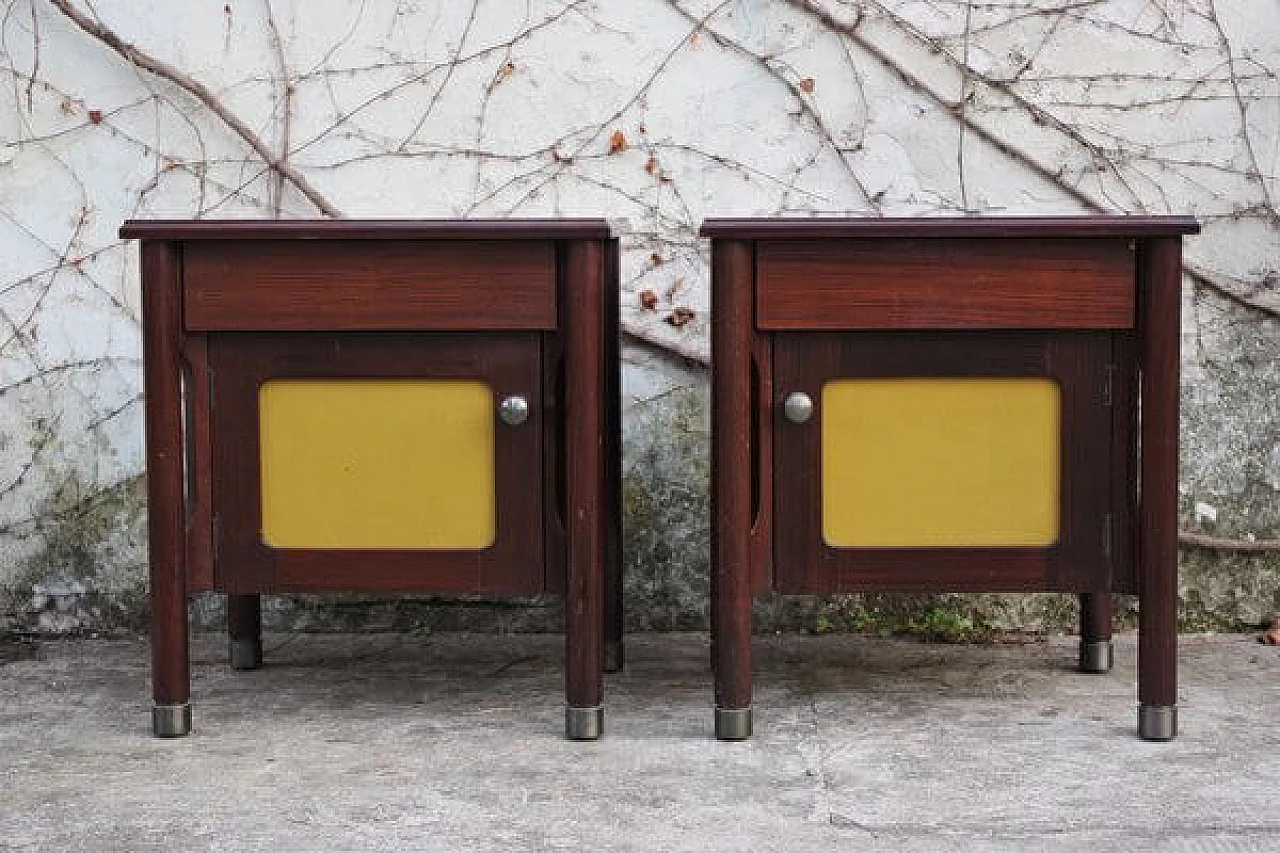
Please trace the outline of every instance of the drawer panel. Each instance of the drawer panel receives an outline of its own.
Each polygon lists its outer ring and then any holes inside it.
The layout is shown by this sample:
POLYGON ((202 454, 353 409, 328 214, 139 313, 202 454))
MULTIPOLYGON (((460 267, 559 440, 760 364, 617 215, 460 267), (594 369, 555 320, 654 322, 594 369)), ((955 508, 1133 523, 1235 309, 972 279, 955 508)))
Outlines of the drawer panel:
POLYGON ((757 245, 757 326, 762 330, 968 329, 973 328, 1103 329, 1132 328, 1135 322, 1135 259, 1127 239, 963 239, 808 240, 760 241, 757 245))
POLYGON ((258 241, 238 243, 211 241, 184 244, 184 322, 193 331, 424 330, 551 330, 556 328, 555 253, 553 241, 258 241))

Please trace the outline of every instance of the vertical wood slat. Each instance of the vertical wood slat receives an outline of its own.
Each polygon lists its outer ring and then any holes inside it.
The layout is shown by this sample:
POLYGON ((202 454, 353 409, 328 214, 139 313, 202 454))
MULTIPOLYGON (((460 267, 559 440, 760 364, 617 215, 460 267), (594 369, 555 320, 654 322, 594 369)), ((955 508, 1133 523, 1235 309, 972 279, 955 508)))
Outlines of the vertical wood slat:
POLYGON ((566 693, 569 707, 590 708, 601 705, 603 696, 602 663, 603 594, 602 571, 605 547, 603 476, 604 464, 602 394, 604 306, 604 258, 600 241, 571 241, 562 244, 567 293, 571 295, 565 305, 564 331, 566 350, 565 445, 568 557, 565 601, 566 619, 566 693))
POLYGON ((607 277, 604 290, 603 359, 604 374, 601 388, 604 408, 604 473, 603 486, 606 497, 604 504, 606 530, 604 564, 604 644, 606 652, 604 663, 607 671, 621 670, 623 663, 623 641, 625 613, 622 561, 621 444, 621 395, 619 323, 619 297, 620 263, 618 240, 612 239, 605 244, 607 277))
POLYGON ((1141 244, 1139 294, 1139 332, 1141 367, 1141 437, 1138 583, 1140 600, 1139 648, 1139 701, 1142 706, 1176 706, 1177 633, 1177 482, 1178 470, 1181 262, 1181 242, 1176 236, 1148 239, 1141 244))
POLYGON ((774 395, 773 336, 759 333, 753 329, 750 342, 753 369, 752 384, 752 412, 753 424, 751 436, 753 519, 751 533, 751 561, 752 591, 754 595, 767 595, 773 590, 775 583, 774 544, 774 498, 775 490, 773 480, 774 458, 774 395))
POLYGON ((212 454, 210 382, 207 335, 185 335, 182 347, 185 369, 184 447, 187 459, 186 574, 188 593, 209 591, 215 589, 217 581, 213 555, 213 495, 211 461, 212 454))
POLYGON ((715 671, 715 704, 718 709, 745 709, 751 706, 751 530, 752 520, 750 423, 752 419, 750 374, 754 268, 753 243, 746 241, 713 241, 712 271, 713 295, 712 361, 713 367, 712 407, 711 580, 713 659, 715 671))
POLYGON ((181 297, 181 246, 171 241, 144 241, 142 245, 142 296, 150 586, 152 617, 151 639, 153 696, 157 705, 182 705, 189 701, 188 631, 185 558, 186 554, 181 369, 182 312, 181 297))

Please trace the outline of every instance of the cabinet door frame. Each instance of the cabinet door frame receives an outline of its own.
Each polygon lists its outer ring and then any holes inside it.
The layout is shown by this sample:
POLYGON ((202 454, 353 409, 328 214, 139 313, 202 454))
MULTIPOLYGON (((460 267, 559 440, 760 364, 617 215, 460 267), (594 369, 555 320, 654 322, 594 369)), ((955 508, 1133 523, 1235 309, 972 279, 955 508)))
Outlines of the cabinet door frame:
POLYGON ((537 594, 544 590, 541 336, 536 332, 417 332, 413 333, 309 332, 267 333, 231 332, 209 334, 209 368, 212 385, 213 496, 216 588, 228 593, 354 591, 474 592, 519 595, 537 594), (482 549, 344 549, 274 548, 262 542, 261 460, 259 442, 259 388, 268 380, 310 378, 339 379, 473 379, 491 386, 495 404, 495 540, 482 549), (512 393, 525 397, 531 404, 526 422, 507 425, 496 417, 497 402, 512 393))
POLYGON ((773 470, 776 589, 781 592, 822 594, 861 591, 1085 591, 1109 589, 1115 522, 1112 510, 1112 417, 1109 384, 1112 373, 1112 336, 1106 331, 898 331, 894 332, 813 332, 779 333, 774 336, 774 377, 773 470), (822 387, 834 378, 1048 377, 1061 388, 1059 539, 1047 547, 835 547, 825 544, 822 533, 822 387), (808 394, 816 404, 810 421, 798 425, 784 418, 782 400, 794 390, 808 394))

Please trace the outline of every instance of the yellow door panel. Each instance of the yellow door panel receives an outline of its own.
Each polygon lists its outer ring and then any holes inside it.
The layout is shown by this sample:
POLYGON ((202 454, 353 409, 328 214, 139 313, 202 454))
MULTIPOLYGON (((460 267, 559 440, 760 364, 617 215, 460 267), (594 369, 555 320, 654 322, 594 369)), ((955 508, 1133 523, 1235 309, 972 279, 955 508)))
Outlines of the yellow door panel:
POLYGON ((877 378, 832 380, 822 390, 821 481, 823 538, 829 546, 846 547, 1044 546, 1055 543, 1059 534, 1061 392, 1055 381, 1043 378, 877 378))
POLYGON ((262 536, 265 543, 278 548, 348 549, 477 549, 491 546, 495 537, 494 397, 485 383, 466 380, 292 379, 264 382, 259 391, 262 498, 262 536))

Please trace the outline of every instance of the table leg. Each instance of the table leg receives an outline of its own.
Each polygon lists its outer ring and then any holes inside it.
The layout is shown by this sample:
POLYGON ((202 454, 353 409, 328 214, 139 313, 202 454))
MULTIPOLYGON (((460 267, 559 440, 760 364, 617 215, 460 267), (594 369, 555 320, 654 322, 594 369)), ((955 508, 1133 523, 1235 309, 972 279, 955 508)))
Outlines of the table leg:
POLYGON ((1178 238, 1155 238, 1144 241, 1139 258, 1140 280, 1139 332, 1141 355, 1141 464, 1139 510, 1139 737, 1150 740, 1170 740, 1177 735, 1177 501, 1179 405, 1179 362, 1181 278, 1181 250, 1178 238))
POLYGON ((262 666, 261 611, 260 596, 256 594, 232 594, 227 596, 227 605, 230 666, 236 670, 253 670, 262 666))
POLYGON ((186 580, 185 501, 181 355, 180 249, 175 243, 145 240, 142 246, 142 293, 150 587, 152 619, 151 634, 153 700, 152 725, 155 736, 174 737, 187 735, 191 728, 186 580))
POLYGON ((749 242, 713 242, 712 272, 714 312, 712 338, 713 387, 712 391, 711 598, 712 648, 715 690, 715 737, 724 740, 742 740, 752 735, 750 530, 751 526, 751 414, 750 331, 753 326, 753 250, 749 242))
POLYGON ((1079 670, 1086 673, 1106 673, 1110 671, 1113 659, 1112 632, 1112 600, 1109 592, 1095 592, 1079 594, 1080 621, 1079 670))
POLYGON ((568 299, 564 300, 566 339, 566 406, 565 453, 567 497, 568 562, 566 596, 566 737, 576 740, 593 740, 601 736, 603 725, 603 637, 604 621, 603 566, 605 559, 604 453, 603 328, 604 258, 600 242, 577 241, 564 244, 568 299))
POLYGON ((625 608, 622 552, 621 459, 621 418, 620 359, 618 329, 619 297, 619 262, 617 241, 610 240, 605 251, 606 277, 603 297, 605 314, 603 350, 604 424, 604 488, 606 496, 605 521, 606 540, 604 570, 604 671, 611 673, 622 671, 625 662, 624 645, 625 608))

